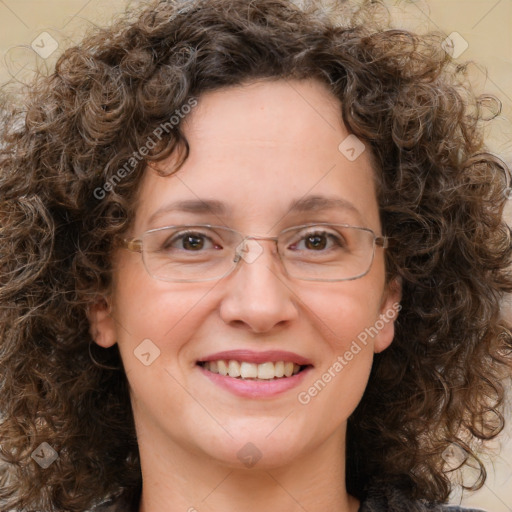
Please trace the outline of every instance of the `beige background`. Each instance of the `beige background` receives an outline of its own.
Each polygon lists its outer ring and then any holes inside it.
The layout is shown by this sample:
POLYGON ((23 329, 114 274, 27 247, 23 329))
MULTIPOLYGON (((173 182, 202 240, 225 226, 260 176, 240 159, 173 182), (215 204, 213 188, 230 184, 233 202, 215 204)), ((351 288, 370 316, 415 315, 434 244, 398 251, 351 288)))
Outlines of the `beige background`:
MULTIPOLYGON (((469 47, 456 59, 460 61, 471 59, 475 61, 472 70, 477 91, 496 94, 503 102, 503 113, 490 132, 492 139, 491 149, 505 156, 512 163, 512 24, 512 0, 426 0, 393 2, 389 0, 389 4, 402 24, 420 31, 439 30, 447 35, 457 31, 469 47)), ((51 69, 57 56, 63 48, 78 41, 83 33, 92 26, 105 24, 116 13, 120 12, 128 2, 124 0, 0 0, 0 92, 11 94, 20 90, 20 85, 30 80, 36 69, 51 69), (59 47, 49 56, 44 54, 52 50, 52 45, 59 47), (33 51, 38 50, 45 58, 33 51)), ((462 504, 485 508, 490 512, 512 512, 512 442, 509 442, 495 461, 495 472, 489 467, 489 477, 483 490, 471 496, 464 496, 462 504)), ((512 203, 508 209, 508 214, 512 219, 512 203)), ((458 495, 454 495, 453 502, 458 503, 458 495)))

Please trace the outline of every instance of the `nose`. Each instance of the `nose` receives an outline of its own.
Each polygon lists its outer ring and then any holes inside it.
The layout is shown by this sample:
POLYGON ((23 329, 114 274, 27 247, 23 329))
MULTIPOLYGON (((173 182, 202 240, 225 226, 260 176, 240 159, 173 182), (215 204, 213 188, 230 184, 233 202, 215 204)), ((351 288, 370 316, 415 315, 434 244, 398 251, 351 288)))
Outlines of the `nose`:
POLYGON ((221 318, 228 324, 238 327, 242 327, 257 333, 269 332, 275 328, 284 326, 298 317, 297 301, 284 272, 277 250, 277 244, 271 240, 253 240, 248 240, 240 254, 241 258, 233 272, 227 277, 222 285, 225 289, 220 307, 221 318))

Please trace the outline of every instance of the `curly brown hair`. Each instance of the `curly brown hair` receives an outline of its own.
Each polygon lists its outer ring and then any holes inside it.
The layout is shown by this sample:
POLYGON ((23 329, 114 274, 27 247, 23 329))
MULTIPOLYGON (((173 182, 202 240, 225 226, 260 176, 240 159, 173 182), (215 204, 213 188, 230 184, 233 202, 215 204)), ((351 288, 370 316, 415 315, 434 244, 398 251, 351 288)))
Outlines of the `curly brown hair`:
POLYGON ((0 452, 4 466, 0 478, 0 503, 4 509, 84 511, 104 499, 141 486, 141 472, 128 386, 117 346, 102 350, 92 342, 86 310, 98 297, 110 291, 112 241, 127 230, 133 218, 135 198, 145 166, 181 149, 185 161, 189 148, 178 123, 156 141, 153 132, 186 103, 208 91, 263 78, 321 80, 341 102, 343 120, 349 130, 368 144, 374 156, 383 233, 393 241, 386 253, 387 278, 400 278, 404 293, 392 346, 376 357, 363 399, 349 421, 347 444, 347 490, 362 499, 371 480, 400 487, 411 497, 445 502, 451 489, 450 474, 441 454, 455 442, 469 455, 463 464, 475 464, 481 475, 474 488, 482 486, 486 473, 474 446, 497 435, 503 429, 504 378, 511 369, 512 327, 500 312, 500 300, 512 290, 510 230, 502 219, 511 174, 503 161, 486 151, 482 133, 482 104, 466 84, 466 68, 451 59, 441 48, 442 34, 419 35, 385 27, 371 1, 355 10, 339 5, 347 17, 341 25, 318 2, 300 7, 286 0, 194 0, 190 1, 155 1, 121 16, 105 29, 97 29, 79 44, 64 51, 51 75, 38 77, 26 95, 25 105, 5 114, 0 141, 0 423, 0 452), (30 456, 45 441, 60 455, 48 469, 42 470, 30 456), (118 174, 151 137, 154 147, 128 171, 118 174))

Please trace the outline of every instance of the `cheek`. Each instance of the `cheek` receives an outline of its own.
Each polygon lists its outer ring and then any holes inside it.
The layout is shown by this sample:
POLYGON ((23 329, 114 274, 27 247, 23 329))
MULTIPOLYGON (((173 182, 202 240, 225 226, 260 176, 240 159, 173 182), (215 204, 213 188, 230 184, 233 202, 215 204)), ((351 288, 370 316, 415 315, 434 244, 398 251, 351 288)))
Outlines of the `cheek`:
MULTIPOLYGON (((344 352, 350 345, 352 340, 361 339, 365 340, 365 335, 375 324, 379 318, 382 295, 382 288, 378 286, 370 279, 366 280, 362 279, 357 281, 350 281, 333 284, 329 287, 325 286, 312 288, 302 295, 302 301, 311 312, 310 318, 314 321, 314 329, 318 331, 336 353, 344 352)), ((372 337, 367 335, 366 344, 371 345, 372 337)))
POLYGON ((159 361, 160 365, 165 358, 176 361, 176 353, 187 340, 191 339, 201 323, 201 316, 205 314, 204 309, 207 302, 205 298, 213 285, 191 286, 186 283, 169 283, 155 280, 145 273, 124 267, 116 280, 113 302, 118 344, 126 369, 138 362, 133 357, 141 343, 146 343, 151 349, 151 343, 155 345, 154 352, 160 350, 159 361))
POLYGON ((375 336, 375 324, 379 320, 381 295, 373 280, 367 279, 368 286, 360 287, 361 283, 366 284, 365 280, 342 283, 331 288, 311 290, 304 302, 310 311, 312 334, 322 344, 323 350, 322 364, 316 379, 312 386, 302 390, 298 398, 300 404, 313 406, 315 415, 323 415, 332 416, 334 424, 346 420, 356 407, 360 400, 366 387, 373 360, 373 340, 375 336))
POLYGON ((115 298, 118 345, 126 375, 130 385, 133 407, 139 417, 148 415, 157 419, 164 403, 166 408, 176 414, 190 402, 190 398, 181 385, 188 370, 188 365, 192 359, 186 352, 205 316, 207 303, 205 299, 209 290, 204 287, 191 287, 184 284, 173 284, 171 290, 167 283, 141 277, 137 279, 127 279, 117 287, 115 298))

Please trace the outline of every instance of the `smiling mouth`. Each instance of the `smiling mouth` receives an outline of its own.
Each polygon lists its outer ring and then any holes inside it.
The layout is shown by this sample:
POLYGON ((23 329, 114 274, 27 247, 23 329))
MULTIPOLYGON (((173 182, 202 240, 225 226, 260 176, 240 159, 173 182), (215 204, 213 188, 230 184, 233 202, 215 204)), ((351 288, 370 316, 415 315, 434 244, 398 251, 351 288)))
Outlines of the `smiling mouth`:
POLYGON ((311 365, 299 365, 295 363, 286 361, 266 362, 258 364, 244 361, 230 360, 218 360, 216 361, 199 361, 197 364, 206 370, 211 372, 217 374, 243 380, 258 380, 265 381, 288 378, 301 372, 307 368, 311 367, 311 365))

